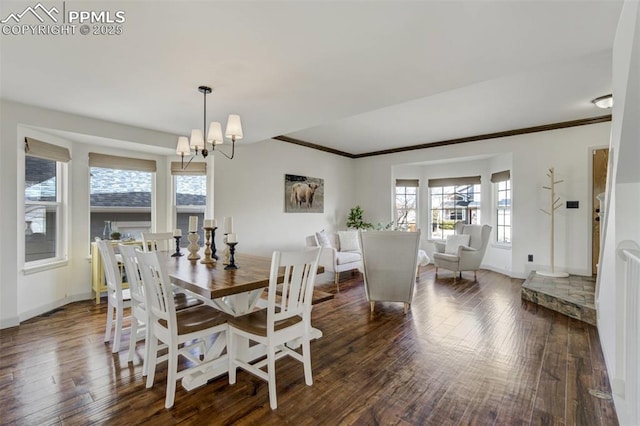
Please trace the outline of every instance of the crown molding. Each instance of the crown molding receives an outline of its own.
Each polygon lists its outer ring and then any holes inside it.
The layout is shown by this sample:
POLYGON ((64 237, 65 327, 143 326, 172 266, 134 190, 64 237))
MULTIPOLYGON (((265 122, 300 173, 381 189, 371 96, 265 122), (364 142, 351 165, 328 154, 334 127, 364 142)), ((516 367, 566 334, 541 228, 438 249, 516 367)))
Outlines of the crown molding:
POLYGON ((272 138, 273 139, 289 143, 306 147, 329 153, 350 158, 357 158, 357 156, 353 154, 320 145, 305 141, 293 138, 284 135, 280 135, 272 138))
POLYGON ((354 154, 342 151, 283 135, 278 136, 271 138, 273 139, 302 146, 353 159, 369 157, 430 148, 473 142, 520 135, 553 130, 608 122, 612 120, 611 114, 602 116, 529 127, 466 137, 426 143, 358 154, 354 154))

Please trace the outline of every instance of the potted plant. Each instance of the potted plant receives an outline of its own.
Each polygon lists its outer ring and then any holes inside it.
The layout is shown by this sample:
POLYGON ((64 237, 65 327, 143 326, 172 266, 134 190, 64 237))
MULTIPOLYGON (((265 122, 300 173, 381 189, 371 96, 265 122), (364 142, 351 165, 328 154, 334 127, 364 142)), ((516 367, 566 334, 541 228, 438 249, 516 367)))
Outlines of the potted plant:
POLYGON ((110 235, 110 239, 113 240, 120 240, 121 236, 121 233, 116 231, 117 232, 112 232, 110 235))
POLYGON ((351 208, 348 216, 346 224, 347 228, 354 229, 370 229, 374 226, 370 223, 364 222, 363 217, 363 209, 358 205, 352 208, 351 208))

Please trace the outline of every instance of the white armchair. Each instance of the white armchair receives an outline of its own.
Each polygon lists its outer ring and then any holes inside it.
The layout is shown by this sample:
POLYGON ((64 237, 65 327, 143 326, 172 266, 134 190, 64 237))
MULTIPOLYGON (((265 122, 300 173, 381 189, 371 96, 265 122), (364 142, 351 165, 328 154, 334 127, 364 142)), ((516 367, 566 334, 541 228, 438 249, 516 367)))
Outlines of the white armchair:
POLYGON ((361 232, 360 237, 363 257, 365 289, 372 313, 376 301, 404 302, 404 314, 407 313, 412 300, 416 278, 416 270, 420 238, 420 230, 416 232, 390 231, 373 231, 361 232))
POLYGON ((485 253, 492 227, 488 225, 469 225, 459 221, 455 226, 455 235, 449 237, 446 243, 442 242, 435 242, 435 250, 433 254, 433 262, 436 268, 435 275, 437 279, 438 268, 442 268, 454 271, 453 281, 456 282, 456 274, 461 276, 461 271, 474 271, 474 281, 478 281, 476 273, 479 268, 485 253))
POLYGON ((358 235, 357 231, 345 231, 336 233, 325 233, 323 232, 312 235, 306 237, 306 247, 313 247, 322 246, 322 248, 319 262, 326 270, 334 272, 334 282, 339 293, 339 276, 341 272, 353 270, 363 271, 362 261, 362 257, 358 241, 358 235))

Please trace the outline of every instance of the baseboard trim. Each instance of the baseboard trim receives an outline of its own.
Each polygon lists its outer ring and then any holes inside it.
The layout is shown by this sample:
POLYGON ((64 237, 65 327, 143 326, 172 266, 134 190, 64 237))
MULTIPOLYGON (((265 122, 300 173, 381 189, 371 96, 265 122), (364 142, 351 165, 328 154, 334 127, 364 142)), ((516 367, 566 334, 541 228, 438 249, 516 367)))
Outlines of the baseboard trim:
POLYGON ((500 268, 490 265, 484 265, 484 264, 479 267, 482 269, 490 270, 490 271, 494 272, 507 276, 511 278, 522 278, 522 279, 526 278, 526 275, 520 276, 520 274, 504 269, 500 268))
POLYGON ((13 317, 0 320, 0 329, 4 329, 14 327, 19 325, 20 323, 19 319, 16 315, 16 317, 13 317))
POLYGON ((68 296, 24 312, 19 315, 19 323, 15 325, 27 320, 41 315, 52 310, 59 308, 73 302, 82 301, 91 299, 91 294, 89 291, 88 293, 84 293, 68 296))

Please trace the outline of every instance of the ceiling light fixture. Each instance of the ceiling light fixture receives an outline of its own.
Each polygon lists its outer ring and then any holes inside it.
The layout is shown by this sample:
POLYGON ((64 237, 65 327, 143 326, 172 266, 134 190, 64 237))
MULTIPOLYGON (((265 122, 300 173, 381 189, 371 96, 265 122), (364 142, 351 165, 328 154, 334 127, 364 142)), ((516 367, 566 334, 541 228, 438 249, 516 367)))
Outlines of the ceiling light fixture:
POLYGON ((590 101, 598 107, 604 109, 608 109, 612 107, 613 103, 612 93, 607 95, 601 96, 590 101))
MULTIPOLYGON (((206 141, 204 137, 206 126, 207 117, 206 112, 206 95, 212 93, 212 88, 206 86, 199 86, 198 89, 204 95, 204 107, 203 130, 195 129, 191 130, 191 137, 180 136, 178 139, 176 153, 181 156, 181 163, 184 170, 198 154, 199 149, 204 158, 208 157, 209 152, 207 148, 207 143, 212 144, 211 152, 215 151, 215 146, 224 143, 221 124, 218 122, 211 122, 206 141), (191 155, 193 148, 195 153, 185 166, 184 163, 184 155, 191 155)), ((219 150, 220 153, 229 159, 233 159, 235 150, 235 141, 243 138, 243 133, 241 123, 240 116, 236 114, 229 114, 227 122, 225 136, 232 140, 232 150, 230 156, 219 150)))

